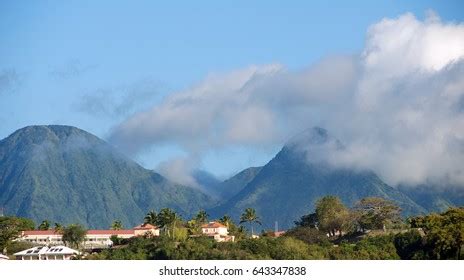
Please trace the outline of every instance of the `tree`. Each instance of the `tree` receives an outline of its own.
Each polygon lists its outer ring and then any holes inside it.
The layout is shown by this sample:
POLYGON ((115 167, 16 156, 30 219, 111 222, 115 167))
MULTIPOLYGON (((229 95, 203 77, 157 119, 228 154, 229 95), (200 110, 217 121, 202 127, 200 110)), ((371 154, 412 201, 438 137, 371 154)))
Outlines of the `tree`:
POLYGON ((61 232, 63 230, 63 226, 59 223, 55 223, 54 226, 54 230, 57 232, 61 232))
POLYGON ((175 233, 174 232, 174 228, 175 228, 182 223, 182 219, 181 218, 177 213, 172 210, 168 208, 162 208, 157 216, 158 225, 164 230, 164 232, 169 236, 167 237, 171 237, 171 232, 175 233))
POLYGON ((208 218, 209 216, 206 211, 202 210, 200 210, 197 214, 195 218, 196 221, 200 224, 204 224, 208 222, 208 218))
POLYGON ((385 230, 388 224, 392 224, 401 221, 400 212, 401 214, 401 208, 396 205, 392 202, 379 197, 368 197, 362 199, 356 204, 355 209, 357 216, 357 221, 362 230, 364 231, 368 229, 381 229, 385 230))
POLYGON ((401 258, 406 260, 419 259, 425 259, 424 246, 424 241, 420 233, 417 229, 413 229, 406 232, 396 234, 394 239, 394 243, 397 253, 401 258))
POLYGON ((224 215, 223 217, 219 219, 219 222, 226 226, 230 231, 230 227, 233 223, 233 222, 230 216, 228 215, 224 215))
POLYGON ((317 218, 317 214, 315 213, 311 213, 306 215, 301 216, 299 221, 294 221, 295 225, 299 227, 306 227, 313 228, 317 228, 318 221, 317 218))
POLYGON ((111 226, 111 229, 115 230, 119 230, 123 229, 123 226, 121 221, 120 220, 117 220, 113 221, 113 222, 111 226))
POLYGON ((78 249, 80 245, 85 239, 86 233, 86 229, 80 225, 78 224, 72 224, 63 229, 63 233, 62 237, 63 243, 64 241, 67 246, 69 245, 73 247, 78 249))
POLYGON ((50 222, 47 220, 43 220, 45 221, 42 221, 40 225, 38 227, 39 230, 48 230, 50 227, 50 222))
POLYGON ((256 210, 252 208, 247 208, 242 214, 240 219, 240 223, 249 223, 247 224, 251 225, 251 233, 252 237, 254 233, 253 223, 257 223, 257 224, 261 225, 259 218, 256 213, 256 210))
POLYGON ((332 196, 325 196, 316 202, 316 214, 319 225, 319 229, 325 231, 331 236, 335 236, 338 232, 341 236, 343 230, 348 230, 350 226, 350 212, 341 201, 338 197, 332 196))
POLYGON ((152 210, 148 212, 144 218, 144 223, 146 224, 159 225, 158 222, 158 218, 157 213, 153 210, 152 210))
POLYGON ((421 228, 424 233, 424 249, 429 259, 461 259, 462 249, 464 245, 464 207, 452 208, 445 212, 440 214, 433 213, 426 216, 417 217, 410 220, 411 226, 421 228))
POLYGON ((29 219, 16 217, 12 217, 6 216, 8 217, 0 217, 0 249, 2 249, 3 254, 7 254, 7 248, 11 243, 15 239, 20 236, 22 230, 34 230, 35 226, 33 221, 29 219))

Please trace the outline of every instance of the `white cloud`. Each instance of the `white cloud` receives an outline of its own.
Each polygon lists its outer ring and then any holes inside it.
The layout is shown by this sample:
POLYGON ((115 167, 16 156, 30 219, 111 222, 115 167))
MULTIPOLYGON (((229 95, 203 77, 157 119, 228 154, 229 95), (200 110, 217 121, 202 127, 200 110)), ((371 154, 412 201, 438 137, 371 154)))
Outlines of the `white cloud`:
POLYGON ((198 184, 196 180, 192 175, 194 171, 198 165, 197 161, 190 157, 178 157, 162 162, 158 165, 157 169, 162 175, 166 177, 173 182, 187 186, 198 188, 203 190, 203 187, 198 184))
POLYGON ((303 70, 291 71, 280 65, 253 66, 227 73, 211 75, 193 87, 173 94, 147 111, 138 113, 129 118, 114 129, 111 138, 115 144, 132 152, 138 152, 145 147, 167 143, 174 143, 195 154, 200 154, 207 150, 237 145, 257 147, 279 145, 294 134, 314 125, 323 126, 340 138, 346 148, 344 152, 336 151, 328 152, 327 157, 334 164, 373 169, 391 184, 404 183, 420 183, 430 180, 447 180, 451 183, 464 184, 464 63, 464 24, 443 23, 434 13, 422 22, 409 13, 394 19, 385 19, 371 26, 368 30, 364 49, 359 55, 329 57, 303 70))

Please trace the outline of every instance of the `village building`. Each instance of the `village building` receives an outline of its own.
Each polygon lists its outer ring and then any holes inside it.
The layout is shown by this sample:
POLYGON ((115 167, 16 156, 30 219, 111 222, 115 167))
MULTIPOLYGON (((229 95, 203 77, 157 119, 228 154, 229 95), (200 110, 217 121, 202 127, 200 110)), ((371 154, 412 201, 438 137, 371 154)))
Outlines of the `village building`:
MULTIPOLYGON (((142 224, 132 229, 110 230, 88 230, 83 243, 83 249, 107 248, 112 246, 113 244, 111 237, 115 236, 122 239, 126 239, 134 237, 147 235, 154 236, 159 236, 160 234, 159 228, 150 224, 142 224)), ((62 235, 60 232, 53 230, 33 230, 29 231, 22 231, 19 240, 29 242, 46 246, 65 245, 62 239, 62 235)))
POLYGON ((214 238, 215 241, 220 242, 229 242, 229 241, 233 242, 235 238, 235 236, 230 236, 228 232, 228 230, 226 226, 218 222, 213 221, 208 223, 201 226, 202 234, 212 238, 214 238))
POLYGON ((80 254, 80 252, 65 246, 54 246, 50 247, 46 246, 41 246, 37 247, 34 247, 14 254, 17 260, 70 260, 71 258, 80 254))

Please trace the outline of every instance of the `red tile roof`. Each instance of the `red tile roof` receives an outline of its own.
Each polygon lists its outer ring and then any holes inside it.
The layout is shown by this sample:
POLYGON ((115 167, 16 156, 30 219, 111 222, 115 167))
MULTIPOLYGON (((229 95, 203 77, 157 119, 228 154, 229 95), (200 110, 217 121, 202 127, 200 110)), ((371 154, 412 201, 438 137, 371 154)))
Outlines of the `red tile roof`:
POLYGON ((201 227, 204 228, 218 228, 222 227, 223 228, 227 228, 226 226, 218 222, 214 221, 215 222, 210 222, 207 224, 202 225, 201 227))
POLYGON ((54 230, 31 230, 29 231, 23 231, 22 234, 25 235, 58 235, 62 234, 54 230))
POLYGON ((142 224, 138 226, 134 227, 134 230, 142 230, 157 229, 158 227, 151 224, 145 223, 147 224, 142 224))
MULTIPOLYGON (((107 235, 130 234, 134 234, 134 230, 132 229, 128 229, 130 230, 89 230, 88 229, 87 234, 100 235, 107 235)), ((54 230, 32 230, 30 231, 23 231, 22 234, 25 235, 59 235, 63 234, 54 230)))

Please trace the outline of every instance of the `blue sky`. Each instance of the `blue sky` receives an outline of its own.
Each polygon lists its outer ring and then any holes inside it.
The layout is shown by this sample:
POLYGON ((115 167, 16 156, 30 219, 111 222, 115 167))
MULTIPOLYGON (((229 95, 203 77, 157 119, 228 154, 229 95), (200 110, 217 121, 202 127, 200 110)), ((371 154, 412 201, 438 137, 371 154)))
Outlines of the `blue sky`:
MULTIPOLYGON (((109 136, 111 129, 133 114, 150 108, 172 93, 191 87, 211 73, 222 73, 254 65, 277 63, 292 69, 303 68, 331 54, 356 54, 363 49, 367 27, 386 17, 393 18, 410 11, 421 20, 428 9, 433 9, 445 22, 464 22, 463 1, 317 1, 239 1, 0 1, 0 76, 0 138, 5 137, 17 129, 31 124, 65 124, 79 127, 105 139, 109 136)), ((224 147, 205 152, 199 161, 201 167, 223 177, 248 166, 262 164, 271 158, 280 147, 276 145, 265 149, 245 147, 224 147)), ((155 168, 159 162, 186 153, 180 146, 168 143, 160 147, 152 147, 132 156, 147 168, 155 168)))

